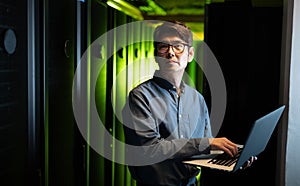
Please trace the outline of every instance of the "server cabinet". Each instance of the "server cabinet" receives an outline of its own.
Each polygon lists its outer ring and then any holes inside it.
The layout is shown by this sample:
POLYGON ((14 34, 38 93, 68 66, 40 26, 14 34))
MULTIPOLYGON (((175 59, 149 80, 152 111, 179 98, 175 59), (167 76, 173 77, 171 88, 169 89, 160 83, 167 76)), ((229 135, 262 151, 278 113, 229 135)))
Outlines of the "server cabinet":
MULTIPOLYGON (((224 121, 218 136, 225 136, 237 143, 244 144, 252 123, 260 117, 279 106, 279 77, 281 41, 281 26, 282 12, 281 7, 254 7, 247 3, 235 2, 227 2, 225 3, 213 3, 207 6, 206 12, 205 35, 205 41, 211 49, 216 57, 223 72, 225 80, 227 92, 227 104, 224 121)), ((248 169, 234 173, 229 173, 213 170, 203 169, 203 185, 250 185, 262 185, 261 180, 263 180, 270 185, 275 185, 276 155, 276 129, 265 151, 259 156, 257 161, 248 169)), ((210 92, 207 85, 204 92, 210 92)), ((209 95, 205 99, 210 100, 209 95)))
MULTIPOLYGON (((108 8, 106 4, 102 2, 94 0, 88 1, 91 5, 90 9, 88 10, 88 14, 90 23, 87 28, 89 29, 87 36, 90 36, 88 43, 88 47, 93 46, 96 46, 90 49, 91 54, 90 63, 101 63, 107 60, 107 56, 108 44, 104 39, 100 42, 98 38, 102 36, 107 32, 108 28, 109 20, 108 16, 109 12, 108 8)), ((112 180, 111 179, 112 164, 108 162, 105 158, 100 155, 93 149, 87 144, 87 152, 86 157, 89 158, 88 163, 88 185, 111 185, 112 180)), ((96 104, 100 119, 104 123, 105 123, 112 118, 107 116, 106 104, 111 102, 107 98, 107 92, 106 90, 108 86, 108 81, 111 81, 107 76, 109 73, 107 69, 109 64, 104 64, 103 68, 100 70, 96 85, 96 89, 91 91, 95 92, 95 100, 91 100, 91 102, 95 102, 96 104)), ((105 143, 104 137, 100 136, 95 136, 101 143, 105 143)), ((91 64, 91 77, 96 73, 91 64)))
POLYGON ((28 106, 27 97, 28 93, 27 70, 27 19, 27 6, 26 1, 13 1, 5 0, 0 2, 0 173, 1 185, 21 185, 29 183, 28 177, 33 172, 29 172, 28 139, 28 123, 27 110, 28 106))
POLYGON ((43 79, 42 78, 43 112, 43 120, 45 134, 44 135, 45 166, 44 173, 44 185, 62 186, 65 185, 77 185, 76 171, 77 163, 75 147, 75 132, 77 128, 74 121, 72 105, 72 88, 74 72, 74 59, 75 19, 76 1, 68 0, 64 1, 56 0, 43 1, 43 17, 42 15, 43 28, 41 36, 43 40, 42 48, 44 52, 41 66, 43 79))

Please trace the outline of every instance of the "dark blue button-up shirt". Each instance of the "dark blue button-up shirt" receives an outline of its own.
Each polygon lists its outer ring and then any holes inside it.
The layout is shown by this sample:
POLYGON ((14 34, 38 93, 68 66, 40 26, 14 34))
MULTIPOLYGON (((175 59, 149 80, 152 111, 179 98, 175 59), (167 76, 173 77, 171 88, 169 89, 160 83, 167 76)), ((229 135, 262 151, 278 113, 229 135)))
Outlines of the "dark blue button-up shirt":
POLYGON ((174 86, 166 80, 155 76, 153 78, 141 84, 132 90, 129 94, 128 99, 123 111, 123 120, 126 143, 138 146, 154 145, 156 147, 151 150, 145 152, 145 156, 150 158, 157 157, 155 158, 170 156, 165 160, 151 165, 141 166, 128 166, 132 175, 138 182, 155 185, 181 185, 183 182, 197 174, 198 169, 190 165, 181 163, 183 159, 194 155, 209 153, 209 143, 207 138, 212 137, 208 110, 203 96, 195 89, 182 82, 180 88, 181 92, 179 97, 174 86))

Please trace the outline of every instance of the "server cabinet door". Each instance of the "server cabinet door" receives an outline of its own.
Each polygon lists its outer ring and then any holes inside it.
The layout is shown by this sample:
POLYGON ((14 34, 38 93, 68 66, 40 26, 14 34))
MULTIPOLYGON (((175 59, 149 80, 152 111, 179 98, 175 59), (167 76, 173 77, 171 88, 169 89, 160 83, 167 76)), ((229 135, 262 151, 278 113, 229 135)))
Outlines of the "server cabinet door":
POLYGON ((76 1, 68 0, 52 0, 50 1, 45 1, 44 8, 44 23, 45 27, 44 34, 44 59, 43 63, 44 79, 44 110, 45 114, 44 118, 45 132, 45 185, 61 186, 70 185, 76 185, 76 174, 75 143, 75 133, 76 127, 74 121, 72 105, 72 87, 74 72, 74 55, 75 23, 76 1))
POLYGON ((13 186, 16 185, 23 185, 29 183, 28 176, 28 151, 27 147, 28 143, 27 130, 28 125, 27 116, 27 84, 27 26, 26 1, 15 1, 5 0, 0 2, 0 179, 1 185, 13 186))
MULTIPOLYGON (((244 4, 240 2, 227 2, 219 4, 213 3, 207 6, 205 33, 205 40, 216 56, 224 75, 227 89, 227 106, 224 120, 218 136, 225 136, 238 143, 243 144, 249 132, 251 125, 254 121, 265 113, 279 106, 279 89, 281 36, 282 8, 278 7, 254 7, 248 4, 244 4)), ((276 145, 275 130, 274 134, 269 143, 265 151, 259 155, 258 160, 250 168, 234 174, 213 170, 201 171, 205 181, 204 185, 242 185, 260 185, 262 180, 266 180, 269 185, 275 185, 276 157, 276 145), (268 172, 267 176, 264 172, 268 172)))

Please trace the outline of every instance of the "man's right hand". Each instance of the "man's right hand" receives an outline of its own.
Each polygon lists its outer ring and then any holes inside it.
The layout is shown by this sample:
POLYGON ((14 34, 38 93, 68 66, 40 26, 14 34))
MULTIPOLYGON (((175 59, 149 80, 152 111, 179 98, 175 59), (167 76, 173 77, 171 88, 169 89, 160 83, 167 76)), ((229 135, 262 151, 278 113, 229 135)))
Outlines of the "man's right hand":
POLYGON ((223 151, 232 157, 236 155, 238 153, 238 149, 237 144, 236 144, 229 140, 225 137, 221 137, 219 138, 209 138, 209 142, 210 144, 211 150, 221 150, 223 151))

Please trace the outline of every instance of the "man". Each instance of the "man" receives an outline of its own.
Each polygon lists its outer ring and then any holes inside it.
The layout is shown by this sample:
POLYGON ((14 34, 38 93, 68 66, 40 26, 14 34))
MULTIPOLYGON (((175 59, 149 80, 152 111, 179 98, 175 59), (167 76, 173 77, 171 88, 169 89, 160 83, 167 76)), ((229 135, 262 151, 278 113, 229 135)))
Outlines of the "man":
POLYGON ((123 111, 123 120, 126 143, 132 145, 138 146, 153 147, 144 152, 145 159, 164 157, 161 161, 152 164, 139 166, 128 166, 132 176, 136 180, 138 186, 183 185, 196 185, 196 176, 199 172, 199 168, 182 163, 182 159, 195 155, 209 153, 211 149, 222 150, 231 156, 237 155, 237 145, 224 137, 220 138, 213 138, 212 136, 208 110, 204 98, 200 93, 183 82, 182 79, 186 66, 193 60, 194 54, 192 32, 183 23, 177 22, 166 22, 156 28, 154 34, 155 59, 158 64, 159 68, 155 73, 153 78, 139 85, 130 92, 128 98, 127 103, 123 111))

